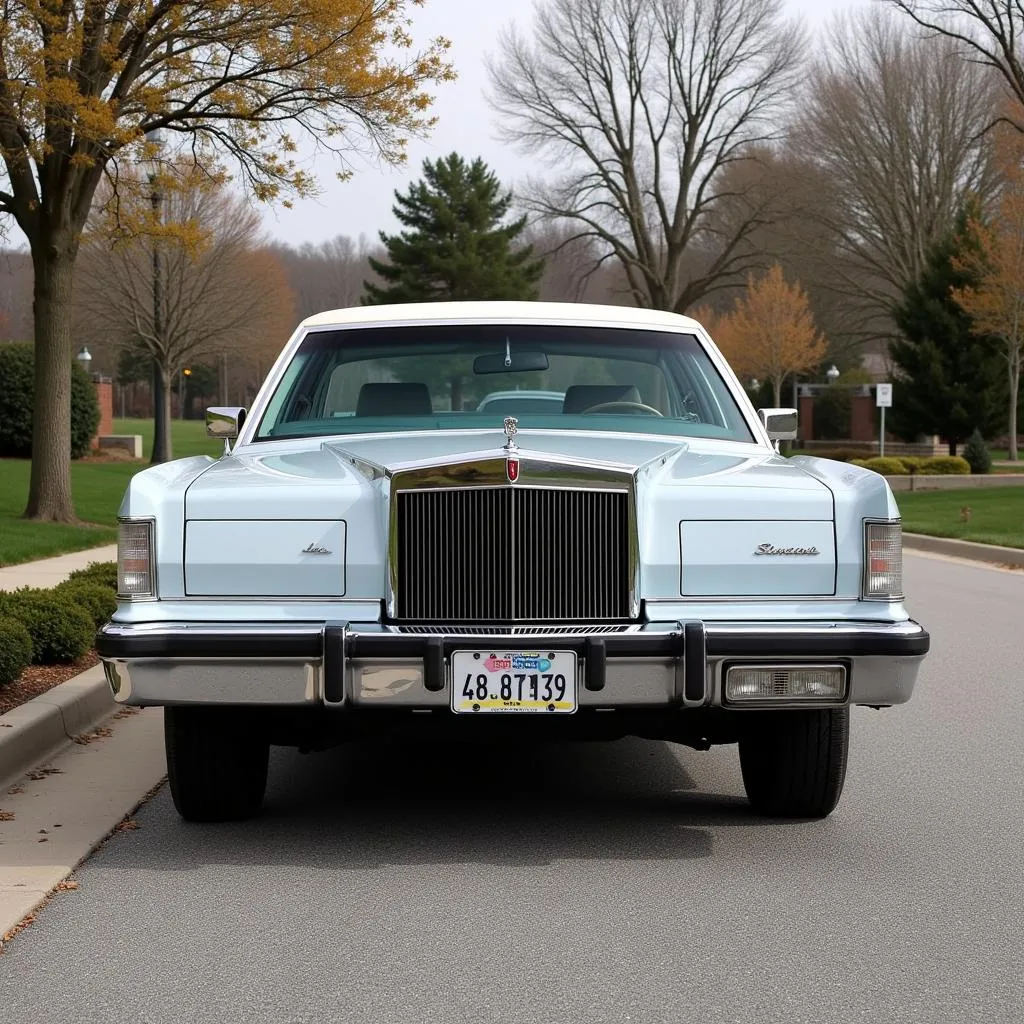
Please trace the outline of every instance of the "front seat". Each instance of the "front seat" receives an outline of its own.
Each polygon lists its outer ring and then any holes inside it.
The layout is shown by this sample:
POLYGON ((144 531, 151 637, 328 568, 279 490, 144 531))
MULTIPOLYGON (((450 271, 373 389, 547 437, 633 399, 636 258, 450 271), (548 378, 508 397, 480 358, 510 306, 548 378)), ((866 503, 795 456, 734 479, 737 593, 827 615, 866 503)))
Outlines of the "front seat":
POLYGON ((429 391, 426 384, 418 382, 388 382, 384 383, 368 383, 361 386, 357 401, 355 413, 356 417, 391 417, 431 415, 433 411, 429 391))
POLYGON ((640 402, 641 398, 637 387, 631 384, 593 385, 573 385, 568 387, 565 393, 562 410, 563 414, 578 414, 594 406, 610 402, 640 402))

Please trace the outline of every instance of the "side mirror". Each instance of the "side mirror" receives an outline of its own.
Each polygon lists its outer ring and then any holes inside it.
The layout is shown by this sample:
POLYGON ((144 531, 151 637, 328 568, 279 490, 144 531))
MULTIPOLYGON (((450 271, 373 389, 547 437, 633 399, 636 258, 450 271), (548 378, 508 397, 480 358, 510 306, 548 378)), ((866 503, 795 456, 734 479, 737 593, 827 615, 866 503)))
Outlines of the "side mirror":
POLYGON ((229 454, 230 448, 229 441, 237 438, 246 418, 246 409, 239 407, 213 407, 206 410, 206 435, 211 438, 223 439, 225 443, 225 454, 229 454))
POLYGON ((796 409, 788 408, 769 408, 757 410, 763 425, 771 441, 788 440, 793 440, 797 437, 798 423, 798 413, 796 409))

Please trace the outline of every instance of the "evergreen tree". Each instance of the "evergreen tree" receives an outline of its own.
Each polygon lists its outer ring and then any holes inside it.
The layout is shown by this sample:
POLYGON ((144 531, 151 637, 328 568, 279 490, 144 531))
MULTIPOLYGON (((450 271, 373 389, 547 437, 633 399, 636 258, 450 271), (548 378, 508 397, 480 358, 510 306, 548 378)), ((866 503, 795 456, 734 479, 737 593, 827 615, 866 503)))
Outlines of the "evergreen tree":
POLYGON ((544 261, 533 258, 531 246, 513 246, 525 226, 526 217, 502 224, 512 204, 512 192, 503 192, 500 182, 479 157, 469 165, 455 152, 444 159, 424 162, 423 179, 411 186, 405 195, 395 192, 397 204, 392 211, 406 230, 397 235, 379 234, 388 254, 387 261, 368 260, 372 268, 384 283, 380 286, 367 283, 364 304, 457 300, 534 300, 544 261))
POLYGON ((892 343, 889 351, 899 372, 895 383, 891 422, 894 433, 908 442, 922 434, 939 436, 948 444, 951 455, 976 427, 984 436, 991 436, 1005 417, 1001 398, 1003 371, 994 340, 972 334, 972 321, 955 300, 951 291, 975 284, 969 273, 954 266, 954 261, 972 241, 966 229, 969 215, 965 210, 952 231, 932 248, 921 276, 909 284, 892 315, 904 338, 892 343))
MULTIPOLYGON (((363 305, 425 301, 490 300, 535 300, 544 261, 534 258, 531 245, 514 246, 526 223, 526 216, 504 224, 513 198, 479 157, 468 164, 454 152, 444 159, 424 162, 423 177, 403 195, 396 191, 393 212, 405 230, 396 235, 379 234, 387 250, 387 260, 368 259, 371 267, 383 282, 380 286, 366 282, 363 305)), ((432 372, 416 375, 430 386, 435 396, 447 391, 452 410, 463 408, 463 382, 470 370, 468 358, 455 357, 443 365, 437 360, 432 361, 432 372)))

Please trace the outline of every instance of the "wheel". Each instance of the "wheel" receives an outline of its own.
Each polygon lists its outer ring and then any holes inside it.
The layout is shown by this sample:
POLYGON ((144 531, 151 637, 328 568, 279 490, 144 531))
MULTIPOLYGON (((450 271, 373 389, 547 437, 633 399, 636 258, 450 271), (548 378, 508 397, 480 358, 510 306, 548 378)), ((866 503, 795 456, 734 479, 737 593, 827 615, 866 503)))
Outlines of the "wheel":
POLYGON ((845 779, 849 741, 849 708, 751 713, 750 730, 738 742, 743 781, 748 798, 755 811, 768 816, 802 818, 824 818, 835 808, 841 795, 845 779))
POLYGON ((258 728, 253 729, 240 709, 196 707, 166 707, 164 711, 165 743, 169 783, 174 805, 186 821, 207 822, 244 819, 260 812, 266 786, 270 744, 258 728))

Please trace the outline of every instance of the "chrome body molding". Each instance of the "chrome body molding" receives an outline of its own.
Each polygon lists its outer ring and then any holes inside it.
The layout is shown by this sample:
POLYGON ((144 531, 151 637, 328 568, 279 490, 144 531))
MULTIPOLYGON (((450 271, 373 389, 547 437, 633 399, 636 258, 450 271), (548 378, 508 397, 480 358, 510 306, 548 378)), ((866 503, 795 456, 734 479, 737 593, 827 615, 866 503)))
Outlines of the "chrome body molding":
MULTIPOLYGON (((550 627, 524 625, 486 631, 448 627, 427 633, 376 623, 282 623, 257 626, 241 623, 110 623, 101 630, 96 642, 115 701, 138 706, 179 704, 322 707, 326 713, 368 711, 374 708, 445 708, 450 702, 450 652, 457 648, 535 646, 576 649, 580 654, 579 708, 664 707, 667 713, 687 714, 705 707, 723 707, 723 671, 729 664, 844 664, 849 682, 845 700, 812 706, 862 705, 887 706, 908 702, 929 643, 928 634, 915 621, 887 622, 659 622, 614 629, 598 627, 553 632, 550 627), (601 665, 600 686, 593 685, 598 659, 601 665)), ((771 708, 793 708, 811 705, 794 701, 778 701, 771 708)), ((766 709, 761 705, 734 708, 745 715, 766 709)))

